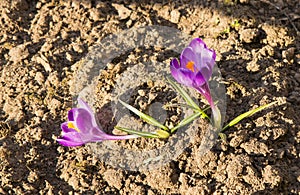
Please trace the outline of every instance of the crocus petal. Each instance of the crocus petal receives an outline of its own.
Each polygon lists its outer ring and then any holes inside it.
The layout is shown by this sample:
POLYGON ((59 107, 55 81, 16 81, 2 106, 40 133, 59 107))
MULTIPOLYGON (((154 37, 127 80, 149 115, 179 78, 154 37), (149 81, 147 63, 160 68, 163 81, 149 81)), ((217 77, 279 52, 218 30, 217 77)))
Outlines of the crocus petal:
POLYGON ((198 72, 195 77, 194 80, 194 86, 201 86, 205 84, 206 82, 206 80, 201 72, 198 72))
POLYGON ((60 139, 56 139, 57 142, 61 145, 69 147, 74 147, 84 145, 82 144, 76 143, 68 140, 60 139))
POLYGON ((211 60, 208 60, 207 64, 211 67, 211 71, 212 70, 215 64, 216 56, 216 52, 214 50, 210 50, 212 53, 211 60))
POLYGON ((212 50, 206 49, 202 51, 201 56, 199 54, 198 56, 202 57, 199 59, 200 63, 199 62, 200 66, 200 70, 201 72, 203 68, 206 68, 212 72, 213 67, 215 63, 215 61, 216 53, 212 50))
POLYGON ((172 59, 170 63, 171 67, 172 67, 176 69, 180 68, 180 66, 178 61, 175 57, 174 59, 172 59))
POLYGON ((171 68, 171 73, 173 77, 174 77, 176 81, 184 85, 189 86, 191 87, 193 83, 193 81, 194 73, 191 71, 187 69, 181 68, 177 69, 173 69, 173 71, 171 68))
POLYGON ((74 121, 74 111, 75 113, 78 108, 71 108, 73 109, 69 110, 68 115, 68 120, 70 121, 74 121))
POLYGON ((178 72, 179 74, 178 68, 180 67, 177 59, 174 58, 170 63, 170 67, 171 73, 175 79, 176 78, 178 77, 178 72))
POLYGON ((215 106, 214 107, 214 103, 211 96, 209 87, 207 83, 204 83, 203 85, 199 87, 195 87, 195 89, 203 95, 210 105, 213 110, 215 106))
POLYGON ((62 138, 58 139, 57 138, 57 142, 61 145, 69 147, 74 147, 84 145, 84 144, 82 141, 81 143, 77 142, 74 142, 71 140, 60 139, 62 138))
POLYGON ((75 122, 76 126, 81 132, 82 134, 86 134, 90 132, 93 127, 94 127, 92 123, 92 118, 94 117, 91 113, 86 110, 82 108, 79 108, 75 114, 74 119, 75 117, 75 122))
POLYGON ((203 49, 206 49, 207 47, 203 40, 199 38, 196 38, 194 39, 190 42, 189 47, 191 47, 195 53, 196 51, 197 55, 198 53, 202 53, 203 49))
POLYGON ((91 113, 93 113, 93 112, 90 106, 84 101, 80 98, 78 98, 78 102, 79 108, 82 108, 86 110, 91 113))
POLYGON ((170 67, 171 73, 175 79, 176 78, 180 76, 178 76, 179 72, 178 68, 179 68, 178 60, 174 58, 170 63, 170 67))
POLYGON ((189 62, 193 62, 195 65, 197 62, 197 58, 192 48, 190 47, 186 47, 188 48, 185 48, 181 54, 180 59, 181 67, 187 68, 186 66, 189 62))
MULTIPOLYGON (((91 116, 94 116, 93 110, 92 109, 86 102, 79 98, 78 100, 78 104, 80 108, 82 108, 86 110, 90 113, 91 116)), ((94 127, 98 126, 96 120, 96 118, 94 117, 92 117, 92 124, 94 127)))
POLYGON ((208 82, 212 74, 212 69, 209 68, 211 67, 209 67, 205 66, 207 67, 203 67, 202 66, 201 71, 198 72, 201 73, 202 77, 204 78, 205 82, 208 82))
POLYGON ((203 72, 204 77, 206 77, 206 78, 211 76, 211 73, 215 62, 216 56, 216 55, 215 51, 208 48, 207 47, 205 43, 199 38, 194 38, 189 45, 189 47, 191 47, 196 54, 197 61, 196 65, 199 71, 200 69, 201 73, 203 68, 206 68, 210 71, 205 74, 203 72), (208 74, 208 76, 205 75, 208 74))
POLYGON ((71 128, 68 127, 68 123, 70 122, 65 122, 61 124, 61 128, 64 134, 66 133, 73 132, 77 132, 75 129, 71 128))
POLYGON ((79 146, 85 144, 85 143, 82 138, 80 134, 81 133, 75 132, 72 132, 64 134, 61 138, 57 139, 58 142, 62 145, 68 144, 65 146, 79 146))

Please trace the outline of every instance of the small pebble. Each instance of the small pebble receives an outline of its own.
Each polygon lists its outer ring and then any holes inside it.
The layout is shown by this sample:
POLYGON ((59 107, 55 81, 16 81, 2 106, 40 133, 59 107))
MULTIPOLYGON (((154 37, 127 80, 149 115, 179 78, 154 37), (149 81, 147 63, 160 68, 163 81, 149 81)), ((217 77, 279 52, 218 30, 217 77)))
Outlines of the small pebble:
POLYGON ((171 17, 170 21, 174 23, 178 23, 180 18, 180 12, 177 10, 172 10, 170 14, 171 16, 171 17))
POLYGON ((246 71, 252 72, 256 72, 260 70, 260 65, 255 61, 249 61, 251 62, 247 63, 246 69, 248 70, 246 71))
POLYGON ((46 41, 42 47, 41 48, 42 53, 43 52, 47 52, 53 47, 52 43, 47 42, 46 41))
POLYGON ((37 72, 35 75, 35 79, 38 83, 38 84, 42 85, 45 81, 44 75, 40 72, 37 72))
POLYGON ((36 109, 35 114, 36 116, 41 117, 44 115, 44 111, 41 109, 37 110, 36 109))
POLYGON ((47 72, 51 72, 52 70, 52 69, 46 57, 41 54, 41 56, 37 56, 35 59, 37 63, 41 64, 47 72))
POLYGON ((29 56, 29 52, 25 45, 21 45, 14 47, 10 49, 9 53, 8 53, 10 57, 10 60, 14 62, 15 63, 17 63, 26 58, 29 56))
POLYGON ((62 39, 66 40, 68 37, 68 33, 67 32, 63 30, 62 32, 61 30, 61 35, 62 39))
POLYGON ((130 10, 123 5, 121 4, 117 4, 113 3, 112 5, 118 12, 119 18, 122 20, 126 19, 130 16, 131 12, 131 10, 130 10))
POLYGON ((240 3, 243 4, 247 4, 251 1, 249 0, 240 0, 240 3))
POLYGON ((83 52, 83 47, 82 46, 78 44, 74 44, 73 46, 73 50, 76 52, 81 53, 83 52))
POLYGON ((95 21, 99 21, 101 19, 101 15, 98 9, 94 8, 93 8, 89 10, 90 12, 90 18, 95 21))
POLYGON ((295 51, 295 49, 296 48, 292 47, 286 50, 282 51, 282 56, 283 58, 288 60, 289 61, 293 59, 295 51))
POLYGON ((138 90, 138 94, 143 97, 146 95, 145 91, 143 90, 138 90))
POLYGON ((256 39, 259 37, 259 33, 260 34, 258 29, 245 29, 241 30, 240 34, 240 38, 242 42, 248 43, 252 43, 258 40, 256 39))
POLYGON ((74 59, 72 55, 68 52, 66 52, 66 59, 71 62, 73 62, 74 59))

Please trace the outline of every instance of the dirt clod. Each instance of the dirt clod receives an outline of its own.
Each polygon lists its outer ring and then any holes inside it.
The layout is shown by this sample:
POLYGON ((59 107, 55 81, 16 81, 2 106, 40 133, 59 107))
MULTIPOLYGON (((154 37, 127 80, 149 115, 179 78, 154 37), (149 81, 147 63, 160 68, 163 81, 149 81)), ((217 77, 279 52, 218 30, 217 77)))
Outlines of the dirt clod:
POLYGON ((245 29, 241 31, 240 34, 240 38, 242 42, 248 43, 252 43, 258 40, 256 39, 259 37, 259 33, 260 34, 258 29, 245 29))

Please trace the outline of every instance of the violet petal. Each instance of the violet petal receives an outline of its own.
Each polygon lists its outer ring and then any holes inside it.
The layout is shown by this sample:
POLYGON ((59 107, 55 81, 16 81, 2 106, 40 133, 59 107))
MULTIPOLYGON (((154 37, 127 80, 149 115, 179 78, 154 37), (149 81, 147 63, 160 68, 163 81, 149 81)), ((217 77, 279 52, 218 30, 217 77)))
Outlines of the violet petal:
POLYGON ((211 71, 213 67, 215 62, 215 58, 212 57, 216 55, 215 52, 207 49, 205 50, 203 50, 201 54, 201 58, 199 59, 200 63, 199 64, 201 68, 200 69, 203 67, 208 67, 211 71))
POLYGON ((76 113, 75 118, 75 123, 77 127, 81 132, 82 134, 86 134, 90 133, 90 132, 93 127, 92 120, 93 116, 91 116, 91 113, 90 113, 86 110, 80 107, 76 113))
POLYGON ((171 67, 173 67, 177 69, 181 67, 180 66, 178 61, 175 57, 174 59, 172 59, 170 63, 171 67))
POLYGON ((197 86, 202 86, 205 82, 206 84, 206 80, 204 76, 201 72, 198 72, 195 77, 194 80, 194 85, 197 86))
POLYGON ((199 54, 200 52, 201 54, 204 49, 207 49, 207 47, 203 40, 199 38, 196 38, 194 39, 190 42, 189 47, 191 47, 195 53, 199 54))
POLYGON ((84 143, 74 142, 71 140, 67 140, 60 138, 56 140, 58 141, 57 142, 61 145, 69 147, 72 147, 84 145, 84 143))
POLYGON ((78 101, 78 103, 79 107, 84 109, 87 110, 92 117, 92 124, 94 127, 98 126, 97 121, 96 123, 96 118, 94 117, 94 113, 92 109, 86 102, 79 98, 78 101))
POLYGON ((193 62, 195 65, 197 62, 197 58, 192 48, 190 47, 188 47, 184 49, 180 57, 181 68, 182 67, 186 68, 186 66, 189 62, 193 62))
POLYGON ((64 134, 66 133, 73 132, 77 132, 75 129, 71 128, 68 127, 68 123, 70 122, 65 122, 61 124, 61 128, 64 134))
POLYGON ((178 82, 187 86, 192 86, 193 82, 194 73, 191 71, 187 69, 183 68, 181 68, 171 71, 172 75, 175 79, 178 82))
POLYGON ((212 74, 212 70, 208 67, 202 67, 201 71, 198 72, 201 73, 202 76, 205 80, 205 82, 208 82, 212 74))
POLYGON ((78 108, 71 108, 73 109, 69 110, 68 115, 68 120, 70 121, 74 121, 74 111, 75 113, 78 108))
POLYGON ((63 145, 65 143, 67 143, 69 147, 70 146, 77 146, 85 144, 84 140, 82 138, 81 134, 77 132, 72 132, 64 134, 61 138, 57 139, 58 142, 63 145))

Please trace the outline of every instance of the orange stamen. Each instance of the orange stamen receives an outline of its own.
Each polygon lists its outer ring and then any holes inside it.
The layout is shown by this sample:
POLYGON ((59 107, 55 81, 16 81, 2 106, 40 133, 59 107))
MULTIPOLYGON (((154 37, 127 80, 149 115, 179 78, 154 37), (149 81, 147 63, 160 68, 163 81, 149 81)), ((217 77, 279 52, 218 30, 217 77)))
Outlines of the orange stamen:
POLYGON ((68 125, 67 123, 68 128, 71 128, 77 131, 78 132, 80 132, 80 130, 75 126, 73 122, 68 122, 68 125))
POLYGON ((193 72, 195 71, 194 68, 194 62, 193 61, 189 61, 186 65, 186 69, 187 68, 193 72))

